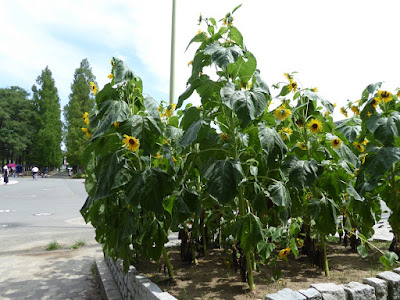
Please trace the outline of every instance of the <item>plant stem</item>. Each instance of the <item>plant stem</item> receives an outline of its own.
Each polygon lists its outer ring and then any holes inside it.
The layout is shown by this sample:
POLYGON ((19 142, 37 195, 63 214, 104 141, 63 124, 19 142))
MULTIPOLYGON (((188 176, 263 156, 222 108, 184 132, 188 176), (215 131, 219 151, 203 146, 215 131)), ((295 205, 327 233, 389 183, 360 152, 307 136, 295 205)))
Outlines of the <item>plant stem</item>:
POLYGON ((329 277, 329 268, 327 256, 326 250, 325 235, 322 235, 321 238, 321 245, 323 249, 324 268, 325 276, 329 277))
POLYGON ((246 252, 246 262, 247 266, 248 278, 249 290, 252 291, 256 288, 255 287, 253 275, 252 263, 251 258, 251 254, 250 252, 246 252))
POLYGON ((173 267, 172 266, 168 257, 168 256, 165 246, 163 246, 162 249, 163 256, 166 266, 167 264, 169 278, 172 279, 174 279, 173 267))
POLYGON ((195 249, 192 243, 190 243, 191 251, 192 255, 192 259, 194 263, 197 267, 198 264, 198 261, 197 261, 195 249))

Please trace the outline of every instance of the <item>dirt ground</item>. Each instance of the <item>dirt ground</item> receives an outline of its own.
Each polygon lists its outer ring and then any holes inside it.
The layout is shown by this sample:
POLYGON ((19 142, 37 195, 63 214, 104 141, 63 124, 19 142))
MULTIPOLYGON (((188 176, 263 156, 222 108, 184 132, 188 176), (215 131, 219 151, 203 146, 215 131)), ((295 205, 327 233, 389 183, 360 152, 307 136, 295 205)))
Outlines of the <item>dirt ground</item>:
MULTIPOLYGON (((241 282, 239 270, 236 274, 224 258, 222 250, 216 249, 210 250, 208 257, 200 257, 198 266, 181 263, 179 248, 172 248, 168 251, 175 274, 175 281, 169 281, 162 265, 153 262, 143 261, 135 265, 139 272, 148 277, 162 289, 179 299, 233 299, 237 300, 258 299, 264 299, 266 294, 273 293, 284 288, 295 290, 308 288, 313 283, 333 282, 339 284, 348 283, 352 281, 362 282, 362 278, 375 277, 377 273, 385 270, 379 261, 380 253, 371 251, 368 257, 363 259, 356 253, 352 252, 350 248, 336 243, 330 243, 327 247, 330 270, 330 277, 326 278, 322 270, 311 266, 306 256, 300 254, 296 259, 292 253, 288 257, 288 261, 278 261, 275 267, 261 264, 259 270, 254 272, 256 291, 248 294, 247 283, 241 282)), ((382 243, 378 248, 388 250, 388 245, 382 243)))

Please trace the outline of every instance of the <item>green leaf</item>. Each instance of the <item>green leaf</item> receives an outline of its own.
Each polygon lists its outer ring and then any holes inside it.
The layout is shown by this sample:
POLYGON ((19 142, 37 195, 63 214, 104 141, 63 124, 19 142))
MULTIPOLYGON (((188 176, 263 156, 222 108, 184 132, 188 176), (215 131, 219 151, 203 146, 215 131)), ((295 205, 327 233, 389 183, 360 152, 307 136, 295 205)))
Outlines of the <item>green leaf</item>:
POLYGON ((244 55, 243 51, 239 46, 235 45, 226 48, 216 43, 209 45, 205 48, 204 53, 208 55, 211 55, 212 59, 213 62, 222 69, 225 69, 228 65, 229 64, 235 62, 238 58, 238 57, 244 55))
POLYGON ((102 199, 108 197, 113 194, 112 189, 114 184, 115 176, 118 172, 121 167, 119 161, 119 157, 120 153, 112 153, 107 156, 103 158, 97 168, 99 171, 97 186, 95 195, 94 200, 102 199))
POLYGON ((185 131, 187 131, 190 126, 195 122, 199 121, 200 119, 200 111, 197 107, 193 106, 188 109, 185 112, 182 118, 181 123, 181 128, 185 131))
POLYGON ((270 96, 271 94, 268 86, 262 79, 260 75, 260 72, 257 68, 254 72, 254 75, 256 80, 256 84, 262 91, 270 96))
POLYGON ((361 101, 362 105, 365 101, 367 101, 370 94, 372 94, 381 87, 382 83, 383 82, 379 82, 377 83, 368 85, 364 90, 362 93, 362 97, 361 101))
POLYGON ((197 136, 203 122, 204 121, 200 120, 196 122, 191 124, 191 125, 186 131, 181 141, 179 142, 182 147, 186 147, 192 143, 197 139, 197 136))
POLYGON ((279 95, 280 96, 285 96, 290 93, 289 85, 284 85, 286 86, 283 86, 279 95))
POLYGON ((333 149, 338 155, 338 156, 342 158, 349 163, 353 165, 356 165, 358 160, 357 157, 350 149, 346 144, 342 143, 341 147, 334 149, 333 149))
POLYGON ((211 56, 204 53, 204 51, 197 51, 192 62, 192 74, 188 81, 189 84, 193 84, 195 80, 199 78, 200 76, 200 72, 202 72, 203 68, 210 65, 211 63, 211 56))
POLYGON ((354 198, 355 200, 359 201, 363 201, 363 200, 356 190, 354 188, 352 184, 352 182, 349 182, 347 186, 347 190, 348 194, 354 198))
POLYGON ((391 117, 381 117, 378 115, 374 114, 367 119, 367 126, 368 130, 374 133, 375 138, 381 142, 385 145, 389 145, 389 144, 393 143, 395 137, 399 136, 400 128, 400 112, 392 112, 391 117))
POLYGON ((216 22, 214 18, 209 18, 209 21, 215 26, 216 26, 216 22))
POLYGON ((97 118, 99 122, 98 126, 95 130, 92 135, 92 139, 95 139, 101 136, 105 133, 110 130, 112 124, 116 122, 122 122, 126 120, 130 115, 129 110, 127 103, 123 101, 113 100, 107 100, 102 103, 100 108, 100 112, 97 118))
POLYGON ((263 226, 259 218, 252 213, 248 213, 247 215, 239 219, 237 225, 236 234, 236 238, 240 243, 241 247, 245 253, 254 250, 257 246, 259 242, 264 240, 263 226))
POLYGON ((187 47, 185 50, 185 52, 186 52, 190 45, 194 42, 204 42, 207 38, 207 36, 205 32, 200 32, 202 33, 199 33, 195 36, 192 38, 187 47))
POLYGON ((295 238, 292 238, 289 246, 291 250, 297 259, 299 252, 299 251, 297 247, 297 244, 295 238))
POLYGON ((247 83, 251 78, 256 70, 257 62, 255 58, 252 53, 247 51, 244 56, 239 57, 236 62, 229 64, 227 68, 228 72, 233 75, 233 78, 239 77, 243 83, 247 83))
POLYGON ((127 186, 126 191, 127 196, 126 201, 135 207, 139 204, 143 208, 149 211, 161 214, 163 211, 163 199, 173 191, 174 187, 174 180, 172 176, 159 169, 151 168, 152 169, 147 169, 141 173, 127 186))
POLYGON ((335 235, 337 228, 337 217, 336 210, 337 212, 336 204, 331 199, 327 198, 321 199, 312 199, 309 205, 309 210, 311 217, 315 220, 316 224, 316 228, 322 233, 326 235, 330 234, 335 235))
POLYGON ((400 149, 396 147, 392 146, 386 146, 379 149, 376 154, 368 154, 368 159, 366 163, 367 170, 365 171, 373 177, 379 177, 383 175, 392 168, 393 164, 397 163, 400 159, 400 149))
POLYGON ((114 84, 118 84, 122 82, 130 81, 135 83, 135 87, 139 88, 140 91, 142 91, 142 83, 141 78, 137 76, 127 67, 123 61, 117 58, 113 58, 113 65, 114 63, 113 72, 113 76, 114 84))
POLYGON ((257 245, 257 250, 260 256, 263 263, 266 263, 272 252, 275 248, 275 244, 273 243, 269 243, 265 241, 259 241, 257 245))
POLYGON ((151 96, 147 96, 145 97, 144 98, 144 105, 149 115, 157 119, 161 118, 159 117, 160 113, 158 110, 158 104, 151 96))
POLYGON ((296 159, 292 162, 292 166, 290 170, 289 177, 289 183, 293 186, 298 189, 302 189, 307 187, 311 185, 318 177, 320 172, 320 168, 318 164, 314 159, 309 160, 300 160, 296 159))
POLYGON ((267 188, 268 189, 270 193, 270 197, 273 203, 278 206, 288 208, 291 206, 291 202, 290 195, 286 187, 282 182, 278 181, 275 182, 267 188))
POLYGON ((339 124, 336 128, 339 132, 343 134, 349 141, 351 143, 355 141, 359 135, 361 131, 361 122, 359 121, 355 121, 359 119, 348 119, 339 124))
POLYGON ((237 6, 232 10, 232 14, 243 5, 241 4, 237 6))
POLYGON ((258 136, 263 150, 267 155, 278 154, 282 156, 288 151, 286 144, 283 141, 281 137, 275 128, 268 128, 264 122, 258 124, 258 136))
POLYGON ((243 37, 239 30, 235 27, 233 25, 230 29, 230 33, 229 35, 230 39, 240 46, 242 48, 244 48, 243 43, 243 37))
POLYGON ((102 105, 100 104, 107 100, 118 100, 119 96, 117 90, 113 88, 111 83, 107 83, 96 95, 96 102, 98 106, 102 105))
POLYGON ((213 163, 209 166, 202 172, 202 177, 208 179, 207 188, 207 192, 213 196, 222 204, 226 204, 232 200, 237 194, 237 186, 241 181, 244 176, 240 163, 241 162, 236 161, 222 160, 218 160, 213 163))
POLYGON ((368 250, 366 246, 364 245, 360 245, 357 247, 357 251, 362 258, 364 258, 368 256, 368 250))
POLYGON ((386 268, 387 269, 391 269, 397 260, 399 259, 397 254, 394 252, 387 252, 382 256, 380 257, 380 261, 386 268))
POLYGON ((315 101, 319 101, 322 105, 329 113, 333 113, 334 109, 334 105, 327 100, 326 100, 317 93, 310 90, 305 90, 304 93, 304 95, 308 97, 310 99, 315 101))

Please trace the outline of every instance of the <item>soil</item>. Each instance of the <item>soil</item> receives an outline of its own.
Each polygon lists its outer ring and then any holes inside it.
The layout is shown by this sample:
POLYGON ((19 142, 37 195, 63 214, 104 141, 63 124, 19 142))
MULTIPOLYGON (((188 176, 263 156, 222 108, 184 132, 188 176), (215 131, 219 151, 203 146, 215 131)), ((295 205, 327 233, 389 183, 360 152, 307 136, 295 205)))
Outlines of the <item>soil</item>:
MULTIPOLYGON (((274 293, 284 288, 289 288, 293 290, 305 289, 314 283, 333 282, 337 284, 344 284, 353 281, 362 282, 363 278, 375 277, 377 273, 384 271, 384 266, 379 262, 380 252, 370 250, 369 256, 363 259, 358 254, 338 243, 328 243, 327 249, 330 272, 330 277, 326 277, 321 269, 311 266, 306 256, 300 254, 296 259, 292 253, 288 256, 288 260, 278 260, 275 266, 269 265, 260 265, 259 271, 254 271, 254 277, 256 288, 255 292, 249 293, 247 283, 241 281, 240 272, 236 272, 231 268, 222 249, 210 249, 208 257, 198 257, 198 265, 181 263, 179 247, 168 249, 168 254, 174 269, 175 281, 168 280, 166 265, 147 261, 140 261, 135 265, 138 271, 149 278, 163 290, 168 292, 178 299, 233 299, 237 300, 258 299, 264 299, 266 294, 274 293)), ((383 243, 377 246, 385 251, 390 246, 383 243)))

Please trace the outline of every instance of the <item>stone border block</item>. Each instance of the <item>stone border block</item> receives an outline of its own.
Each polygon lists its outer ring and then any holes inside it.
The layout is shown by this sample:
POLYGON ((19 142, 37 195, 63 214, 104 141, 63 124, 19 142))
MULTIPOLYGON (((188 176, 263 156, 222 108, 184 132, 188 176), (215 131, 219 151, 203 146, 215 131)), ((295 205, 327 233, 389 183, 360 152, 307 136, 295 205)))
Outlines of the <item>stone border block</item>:
POLYGON ((321 293, 323 299, 326 300, 346 300, 346 293, 344 290, 343 286, 338 285, 331 283, 321 283, 317 284, 312 284, 311 287, 316 289, 317 291, 321 293))
POLYGON ((307 300, 322 300, 322 295, 314 288, 310 288, 306 289, 300 289, 298 292, 305 296, 307 300))
POLYGON ((373 277, 371 278, 365 278, 363 281, 364 284, 366 284, 370 285, 374 288, 375 292, 376 299, 379 300, 387 300, 388 298, 388 284, 385 280, 373 277))
POLYGON ((375 290, 372 286, 353 281, 347 284, 344 284, 343 287, 346 293, 349 300, 363 300, 365 299, 376 300, 375 291, 375 290))
POLYGON ((388 289, 389 299, 392 300, 400 300, 400 275, 396 273, 390 271, 387 271, 377 274, 377 277, 384 280, 388 282, 388 289))
POLYGON ((288 288, 284 288, 276 293, 266 295, 265 300, 307 300, 305 296, 296 291, 292 291, 292 290, 288 288))

